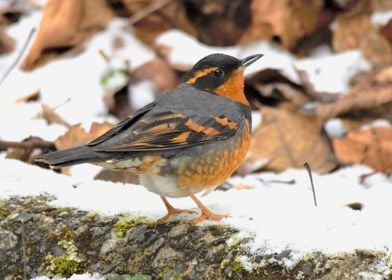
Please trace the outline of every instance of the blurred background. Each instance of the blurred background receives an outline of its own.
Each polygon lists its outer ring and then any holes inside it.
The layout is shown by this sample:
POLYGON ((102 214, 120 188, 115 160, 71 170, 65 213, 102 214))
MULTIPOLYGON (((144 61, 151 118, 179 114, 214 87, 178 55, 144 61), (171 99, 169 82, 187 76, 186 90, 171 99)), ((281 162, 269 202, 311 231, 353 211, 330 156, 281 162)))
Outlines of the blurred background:
POLYGON ((391 174, 392 168, 392 130, 390 126, 392 115, 392 1, 384 0, 171 0, 1 0, 0 7, 0 95, 1 104, 0 137, 3 156, 30 162, 35 147, 45 151, 65 148, 85 143, 112 127, 119 120, 174 88, 179 84, 184 73, 201 58, 211 53, 220 52, 241 58, 254 53, 264 53, 263 59, 251 66, 247 73, 245 89, 253 109, 253 143, 246 162, 237 173, 244 174, 266 170, 281 172, 290 167, 301 168, 307 161, 314 171, 322 174, 334 171, 344 165, 363 164, 372 168, 371 173, 391 174))

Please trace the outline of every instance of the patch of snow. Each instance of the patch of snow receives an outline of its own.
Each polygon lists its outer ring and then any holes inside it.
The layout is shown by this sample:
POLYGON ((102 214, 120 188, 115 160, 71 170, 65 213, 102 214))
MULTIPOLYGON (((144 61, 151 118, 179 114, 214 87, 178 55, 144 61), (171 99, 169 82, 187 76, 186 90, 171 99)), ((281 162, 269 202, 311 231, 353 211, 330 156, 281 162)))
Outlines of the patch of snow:
POLYGON ((154 84, 150 81, 149 80, 145 80, 139 82, 135 84, 130 85, 130 88, 131 94, 129 94, 130 103, 135 109, 139 109, 155 100, 155 98, 154 94, 155 88, 154 84))
POLYGON ((87 273, 85 274, 75 274, 68 278, 65 278, 57 276, 54 277, 40 276, 30 279, 32 280, 66 280, 64 279, 73 280, 104 280, 105 278, 105 277, 95 273, 93 274, 87 273))
POLYGON ((324 129, 325 129, 327 133, 330 138, 341 138, 345 136, 347 132, 341 120, 337 118, 335 118, 328 120, 324 125, 324 129))
POLYGON ((344 52, 324 57, 306 58, 298 60, 295 65, 298 69, 306 71, 316 91, 322 92, 341 93, 345 93, 349 88, 350 80, 358 73, 371 70, 370 64, 363 58, 361 52, 358 50, 352 50, 350 51, 344 52))
MULTIPOLYGON (((278 252, 289 249, 299 254, 315 250, 332 253, 356 250, 357 248, 385 250, 392 247, 391 239, 392 231, 391 223, 387 220, 378 218, 392 211, 390 200, 392 193, 392 182, 385 177, 367 188, 358 183, 359 176, 372 170, 363 166, 352 166, 324 176, 314 174, 318 207, 314 206, 308 176, 305 170, 288 170, 282 174, 266 173, 232 179, 245 184, 251 184, 255 188, 248 190, 230 190, 225 192, 215 191, 202 199, 206 206, 219 213, 230 213, 231 217, 220 222, 240 229, 246 235, 254 237, 252 244, 253 250, 257 251, 261 248, 267 252, 278 252), (345 205, 355 202, 361 203, 365 206, 362 211, 354 211, 345 205), (275 183, 287 179, 294 179, 296 184, 275 183)), ((16 195, 25 196, 36 196, 41 194, 52 195, 57 198, 49 204, 60 207, 75 207, 85 210, 97 211, 106 214, 116 214, 129 211, 155 219, 165 214, 165 209, 158 196, 151 193, 140 186, 97 181, 80 177, 71 177, 62 175, 14 160, 0 159, 0 182, 0 197, 5 198, 16 195), (94 199, 85 199, 93 195, 94 199)), ((186 208, 194 206, 189 197, 173 200, 175 207, 186 208)), ((295 256, 289 256, 287 265, 296 259, 295 256)), ((183 219, 188 214, 176 218, 183 219)), ((209 224, 214 222, 207 221, 202 224, 209 224)))
POLYGON ((391 127, 391 123, 387 120, 383 119, 378 119, 369 124, 366 124, 361 126, 361 130, 369 130, 373 128, 380 127, 391 127))
POLYGON ((371 16, 371 21, 373 25, 378 26, 383 26, 387 24, 392 18, 392 10, 388 10, 386 11, 381 11, 373 12, 371 16))

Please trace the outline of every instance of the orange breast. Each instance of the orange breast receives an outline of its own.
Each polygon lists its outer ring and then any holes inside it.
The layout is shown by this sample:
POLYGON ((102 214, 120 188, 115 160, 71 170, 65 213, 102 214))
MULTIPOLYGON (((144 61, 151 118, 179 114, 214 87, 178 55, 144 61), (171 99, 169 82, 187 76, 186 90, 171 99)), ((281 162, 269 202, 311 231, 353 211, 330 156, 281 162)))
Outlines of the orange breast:
POLYGON ((200 158, 191 159, 191 163, 180 164, 179 169, 179 175, 177 181, 178 186, 181 188, 201 188, 201 189, 222 184, 238 167, 243 161, 249 148, 250 140, 250 128, 247 120, 243 131, 232 139, 227 145, 223 145, 217 142, 215 149, 199 157, 200 158))

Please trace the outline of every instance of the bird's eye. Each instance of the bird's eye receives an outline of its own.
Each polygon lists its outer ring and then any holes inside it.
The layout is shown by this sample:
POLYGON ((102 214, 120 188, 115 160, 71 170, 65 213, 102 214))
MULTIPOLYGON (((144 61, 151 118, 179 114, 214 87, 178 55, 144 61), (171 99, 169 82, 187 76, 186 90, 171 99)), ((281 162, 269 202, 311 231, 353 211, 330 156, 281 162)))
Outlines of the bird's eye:
POLYGON ((215 77, 219 77, 223 76, 224 72, 220 69, 217 69, 214 71, 214 75, 215 77))

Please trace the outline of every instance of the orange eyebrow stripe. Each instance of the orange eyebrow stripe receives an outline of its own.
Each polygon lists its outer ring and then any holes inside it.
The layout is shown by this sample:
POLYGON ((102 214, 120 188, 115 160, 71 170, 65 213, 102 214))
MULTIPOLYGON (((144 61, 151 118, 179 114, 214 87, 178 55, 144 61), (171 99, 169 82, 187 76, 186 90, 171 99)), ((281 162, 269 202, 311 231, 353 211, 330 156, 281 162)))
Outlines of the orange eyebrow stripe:
POLYGON ((231 129, 235 129, 237 128, 237 124, 235 122, 229 121, 227 117, 222 118, 220 117, 214 117, 214 120, 223 126, 227 126, 231 129))
POLYGON ((188 84, 193 84, 200 78, 206 75, 207 75, 217 69, 219 67, 212 67, 208 68, 196 71, 192 77, 185 82, 188 84))

